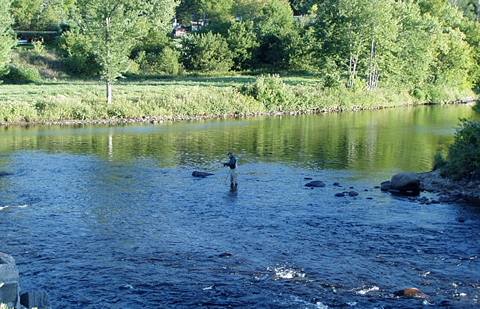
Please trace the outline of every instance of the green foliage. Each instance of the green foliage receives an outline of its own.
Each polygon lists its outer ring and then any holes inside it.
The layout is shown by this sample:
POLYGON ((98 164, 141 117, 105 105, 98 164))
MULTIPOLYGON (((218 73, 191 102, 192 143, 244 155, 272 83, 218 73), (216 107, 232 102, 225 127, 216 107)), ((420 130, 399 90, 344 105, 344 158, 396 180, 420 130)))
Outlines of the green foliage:
POLYGON ((254 54, 256 50, 260 45, 254 28, 254 23, 251 21, 239 21, 233 23, 230 27, 228 31, 227 41, 230 49, 232 53, 236 69, 245 69, 251 67, 253 63, 254 54))
POLYGON ((433 170, 437 170, 442 169, 447 165, 447 162, 444 156, 441 152, 437 152, 434 157, 433 168, 433 170))
POLYGON ((180 61, 180 53, 171 42, 164 34, 155 33, 151 33, 148 40, 136 46, 133 51, 131 57, 138 66, 136 73, 140 72, 140 74, 147 75, 179 75, 183 73, 183 67, 180 61))
POLYGON ((230 70, 233 65, 232 55, 228 47, 227 40, 220 35, 209 32, 208 33, 196 34, 188 36, 182 41, 183 51, 183 63, 188 70, 198 71, 202 72, 217 71, 224 72, 230 70))
POLYGON ((267 0, 264 6, 261 8, 260 13, 255 19, 258 25, 260 35, 279 34, 285 31, 291 30, 294 24, 293 19, 293 12, 287 0, 267 0))
POLYGON ((174 0, 158 0, 146 1, 120 0, 79 0, 79 8, 81 20, 80 27, 80 31, 94 47, 93 51, 99 64, 101 65, 101 75, 106 81, 110 83, 114 81, 127 71, 130 63, 129 57, 134 47, 141 39, 145 38, 151 28, 162 29, 166 30, 172 16, 176 3, 174 0))
POLYGON ((463 120, 455 135, 455 140, 448 150, 447 162, 444 169, 446 175, 455 179, 480 179, 480 121, 471 121, 463 120))
POLYGON ((94 51, 93 42, 85 35, 77 31, 71 31, 63 34, 61 40, 60 46, 65 58, 65 64, 68 72, 73 75, 80 76, 85 76, 92 77, 100 74, 100 65, 97 60, 94 51))
POLYGON ((9 66, 9 73, 4 76, 4 80, 9 83, 18 84, 38 83, 42 81, 42 78, 38 70, 35 66, 22 63, 14 63, 9 66))
POLYGON ((7 66, 10 60, 10 56, 11 50, 14 44, 13 34, 11 26, 13 21, 11 17, 10 8, 11 0, 0 0, 0 77, 6 73, 7 66))
POLYGON ((75 81, 75 83, 55 83, 45 82, 28 86, 4 84, 0 86, 0 122, 46 122, 72 120, 127 119, 131 118, 142 119, 153 116, 168 119, 180 119, 200 117, 219 117, 240 115, 244 116, 265 113, 302 113, 359 110, 364 109, 372 109, 419 104, 423 102, 414 99, 406 92, 383 89, 378 89, 373 91, 348 89, 344 87, 332 88, 323 88, 317 79, 310 77, 296 77, 280 78, 276 76, 265 76, 254 79, 246 76, 194 77, 185 77, 143 81, 121 82, 116 87, 116 100, 109 105, 104 99, 104 85, 98 82, 75 81))
POLYGON ((307 14, 311 11, 314 0, 291 0, 289 1, 291 4, 292 8, 296 14, 300 14, 303 15, 307 14))
POLYGON ((287 110, 287 107, 295 104, 295 99, 293 91, 288 87, 278 75, 268 75, 264 76, 261 76, 252 84, 242 87, 242 93, 243 93, 252 97, 263 104, 267 110, 272 112, 277 111, 287 110))
POLYGON ((169 46, 165 46, 158 51, 144 51, 139 52, 137 56, 136 61, 139 65, 139 69, 143 75, 148 75, 163 75, 162 74, 175 76, 183 73, 183 67, 179 60, 180 56, 179 52, 169 46))
POLYGON ((13 0, 12 8, 13 16, 15 20, 15 28, 22 30, 58 30, 61 24, 67 21, 69 13, 75 9, 76 0, 13 0))

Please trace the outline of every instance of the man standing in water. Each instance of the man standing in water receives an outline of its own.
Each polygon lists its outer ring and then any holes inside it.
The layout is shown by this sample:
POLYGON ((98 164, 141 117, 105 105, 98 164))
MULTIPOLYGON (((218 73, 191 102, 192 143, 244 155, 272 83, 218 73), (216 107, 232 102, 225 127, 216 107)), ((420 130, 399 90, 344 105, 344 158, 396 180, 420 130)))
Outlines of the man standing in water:
POLYGON ((229 167, 230 169, 230 182, 231 180, 230 187, 231 191, 236 191, 238 186, 237 179, 237 174, 236 170, 237 166, 237 159, 234 155, 233 153, 229 152, 228 154, 229 158, 229 162, 223 164, 225 168, 226 167, 229 167))

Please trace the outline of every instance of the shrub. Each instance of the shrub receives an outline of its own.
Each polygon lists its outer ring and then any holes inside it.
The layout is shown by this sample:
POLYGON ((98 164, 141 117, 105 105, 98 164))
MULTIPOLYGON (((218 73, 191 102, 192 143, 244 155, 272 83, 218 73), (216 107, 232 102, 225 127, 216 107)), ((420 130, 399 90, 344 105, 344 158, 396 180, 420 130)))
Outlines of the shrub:
POLYGON ((157 74, 178 75, 183 73, 183 67, 179 60, 180 55, 176 50, 168 46, 167 46, 154 51, 140 51, 137 56, 136 62, 139 66, 139 73, 153 74, 157 74))
POLYGON ((480 121, 473 121, 463 120, 455 135, 455 141, 449 148, 447 160, 444 171, 446 175, 456 179, 480 179, 480 121))
POLYGON ((100 66, 95 56, 93 47, 91 42, 89 42, 87 38, 76 32, 67 32, 62 35, 60 46, 61 49, 65 58, 65 65, 68 72, 73 75, 88 76, 95 76, 99 74, 100 70, 100 66))
POLYGON ((182 43, 183 47, 183 63, 187 69, 191 70, 204 72, 213 71, 221 71, 219 72, 229 71, 233 65, 232 56, 228 47, 227 41, 220 35, 209 32, 207 33, 190 35, 185 38, 182 43))
POLYGON ((253 84, 244 86, 240 89, 243 94, 248 95, 261 102, 265 106, 267 110, 272 112, 277 111, 286 111, 288 106, 295 104, 295 96, 293 92, 283 81, 278 75, 267 75, 265 76, 260 76, 253 84))
POLYGON ((42 79, 40 74, 38 70, 35 66, 27 65, 29 64, 11 64, 9 68, 9 73, 4 76, 4 80, 9 83, 17 84, 34 83, 40 82, 42 79))
POLYGON ((443 169, 446 166, 447 162, 444 156, 441 152, 437 152, 434 157, 433 170, 443 169))

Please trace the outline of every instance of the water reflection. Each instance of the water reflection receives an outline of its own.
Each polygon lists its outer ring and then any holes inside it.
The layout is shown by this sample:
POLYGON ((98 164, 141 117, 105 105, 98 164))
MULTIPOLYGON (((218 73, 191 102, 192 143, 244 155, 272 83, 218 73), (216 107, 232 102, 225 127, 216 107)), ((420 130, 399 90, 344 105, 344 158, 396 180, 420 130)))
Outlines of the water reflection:
MULTIPOLYGON (((95 127, 65 128, 58 127, 6 128, 1 129, 0 150, 5 154, 21 150, 35 150, 53 153, 91 154, 113 161, 126 161, 144 158, 155 160, 160 167, 170 167, 190 165, 210 167, 221 161, 222 155, 231 150, 239 153, 243 162, 259 161, 270 162, 275 161, 315 168, 352 169, 360 171, 373 171, 385 169, 426 170, 430 168, 433 155, 439 150, 445 149, 452 139, 452 133, 460 118, 474 117, 470 106, 439 106, 382 110, 384 111, 349 113, 296 117, 284 117, 229 121, 212 121, 189 123, 179 123, 156 126, 95 127)), ((4 155, 0 160, 0 167, 8 161, 4 155)))

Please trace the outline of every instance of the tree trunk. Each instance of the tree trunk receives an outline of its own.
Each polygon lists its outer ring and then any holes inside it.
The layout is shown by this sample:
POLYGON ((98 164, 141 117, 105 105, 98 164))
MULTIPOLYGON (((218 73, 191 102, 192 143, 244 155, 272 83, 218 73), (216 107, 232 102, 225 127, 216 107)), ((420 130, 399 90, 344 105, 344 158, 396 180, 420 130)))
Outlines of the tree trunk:
POLYGON ((372 39, 371 44, 371 50, 369 64, 369 70, 368 81, 367 85, 369 90, 377 89, 378 85, 378 81, 379 77, 378 70, 378 66, 376 60, 376 43, 374 39, 372 39))
POLYGON ((357 70, 358 56, 351 54, 349 64, 349 79, 347 85, 348 88, 353 88, 355 83, 357 72, 357 70))
POLYGON ((110 81, 106 81, 106 91, 107 103, 110 104, 112 103, 112 85, 110 81))

